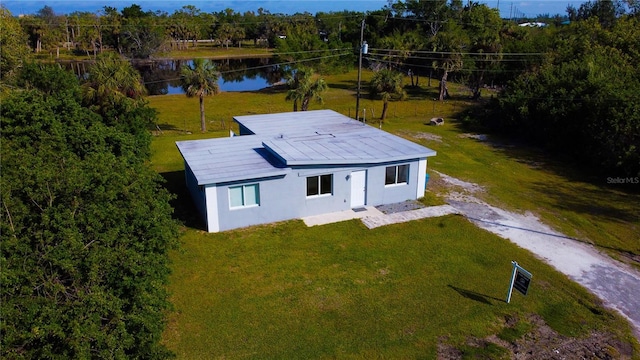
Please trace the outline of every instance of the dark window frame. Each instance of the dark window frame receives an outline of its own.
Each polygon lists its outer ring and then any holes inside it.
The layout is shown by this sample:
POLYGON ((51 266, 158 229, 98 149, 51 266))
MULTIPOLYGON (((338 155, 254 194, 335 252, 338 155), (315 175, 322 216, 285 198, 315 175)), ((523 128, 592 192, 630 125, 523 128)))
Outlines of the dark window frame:
POLYGON ((324 175, 320 175, 310 176, 306 178, 306 196, 309 197, 332 196, 333 192, 333 174, 326 174, 324 175))
POLYGON ((385 168, 385 186, 389 186, 398 185, 408 184, 409 176, 409 164, 401 164, 397 165, 389 166, 385 168))

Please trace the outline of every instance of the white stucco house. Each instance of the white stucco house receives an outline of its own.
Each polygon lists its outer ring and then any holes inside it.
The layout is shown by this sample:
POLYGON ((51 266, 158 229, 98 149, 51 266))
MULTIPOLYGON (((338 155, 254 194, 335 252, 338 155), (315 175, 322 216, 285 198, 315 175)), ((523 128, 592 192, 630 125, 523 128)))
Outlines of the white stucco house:
POLYGON ((330 110, 314 111, 238 116, 233 119, 239 124, 240 134, 232 137, 176 142, 177 146, 184 159, 186 184, 209 232, 213 232, 358 208, 368 205, 376 206, 420 198, 425 194, 427 158, 437 154, 433 150, 362 123, 330 110))

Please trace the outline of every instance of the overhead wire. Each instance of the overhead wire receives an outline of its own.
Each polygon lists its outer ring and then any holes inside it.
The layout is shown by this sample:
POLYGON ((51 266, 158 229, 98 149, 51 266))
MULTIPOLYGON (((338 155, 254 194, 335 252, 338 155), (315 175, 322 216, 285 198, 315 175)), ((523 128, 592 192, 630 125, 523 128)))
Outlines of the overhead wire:
MULTIPOLYGON (((228 74, 236 72, 242 72, 251 70, 255 70, 279 66, 283 66, 293 64, 302 63, 330 58, 339 57, 349 55, 349 53, 345 52, 343 53, 330 55, 312 58, 288 61, 277 63, 270 64, 251 67, 234 70, 221 71, 220 74, 228 74)), ((172 81, 177 81, 182 79, 182 77, 178 77, 180 78, 165 79, 153 81, 145 81, 144 84, 150 84, 167 82, 172 81)))
MULTIPOLYGON (((363 57, 370 61, 381 63, 385 63, 392 66, 397 67, 400 65, 401 67, 412 68, 434 69, 433 66, 427 65, 416 64, 398 63, 388 60, 371 57, 363 57)), ((501 69, 477 69, 463 68, 455 70, 458 72, 494 72, 498 73, 509 72, 522 72, 521 70, 501 69)))
MULTIPOLYGON (((409 50, 409 52, 419 54, 436 54, 449 55, 453 54, 474 55, 490 55, 513 56, 541 56, 546 54, 544 53, 537 52, 533 53, 494 53, 472 52, 455 52, 439 51, 417 50, 409 50)), ((405 50, 391 49, 387 49, 373 48, 369 47, 369 51, 377 51, 398 52, 407 51, 405 50)))
MULTIPOLYGON (((421 60, 442 60, 447 58, 432 56, 418 56, 406 55, 408 56, 379 53, 370 53, 370 55, 378 56, 388 58, 414 59, 421 60)), ((533 59, 528 58, 508 59, 504 59, 495 57, 491 58, 486 58, 474 57, 470 59, 474 61, 487 62, 520 62, 529 61, 533 59)), ((499 56, 498 52, 492 54, 488 53, 483 55, 495 56, 499 56)), ((459 55, 466 55, 463 53, 459 53, 459 55)))

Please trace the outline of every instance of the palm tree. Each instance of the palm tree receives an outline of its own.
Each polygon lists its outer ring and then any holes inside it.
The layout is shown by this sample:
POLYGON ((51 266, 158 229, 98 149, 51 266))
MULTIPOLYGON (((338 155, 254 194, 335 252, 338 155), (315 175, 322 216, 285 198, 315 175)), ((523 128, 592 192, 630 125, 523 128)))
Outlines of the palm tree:
POLYGON ((94 65, 92 65, 89 72, 87 81, 84 85, 84 97, 86 101, 103 109, 123 102, 128 98, 136 100, 140 99, 147 93, 140 75, 133 67, 130 62, 114 53, 104 53, 99 55, 94 65))
POLYGON ((403 76, 401 73, 388 69, 382 69, 375 73, 370 83, 371 96, 380 96, 383 101, 383 108, 380 120, 385 120, 387 112, 389 100, 395 98, 403 100, 406 96, 406 93, 403 88, 403 76))
POLYGON ((200 109, 201 131, 206 133, 206 128, 204 102, 204 97, 217 94, 220 92, 218 81, 219 74, 216 69, 215 65, 212 61, 203 59, 194 59, 192 66, 186 64, 182 66, 181 70, 182 80, 182 88, 188 97, 199 96, 200 109))
POLYGON ((294 112, 298 111, 298 101, 302 101, 302 93, 300 89, 300 71, 298 71, 293 75, 289 75, 287 78, 287 85, 289 89, 286 96, 285 100, 290 101, 288 100, 293 100, 293 110, 294 112))
POLYGON ((322 93, 327 90, 328 86, 323 78, 312 79, 313 70, 309 69, 298 69, 293 76, 290 76, 287 81, 289 89, 287 93, 286 100, 293 100, 293 111, 298 111, 298 102, 301 102, 301 111, 307 111, 311 99, 315 100, 319 103, 323 103, 322 93))

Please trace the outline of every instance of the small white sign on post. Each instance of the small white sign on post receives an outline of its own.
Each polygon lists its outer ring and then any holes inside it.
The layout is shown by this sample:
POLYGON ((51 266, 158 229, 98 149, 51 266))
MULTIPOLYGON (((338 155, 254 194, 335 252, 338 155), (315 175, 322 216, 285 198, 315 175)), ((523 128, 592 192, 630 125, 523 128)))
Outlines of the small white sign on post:
POLYGON ((512 292, 514 288, 520 292, 524 295, 527 294, 530 283, 532 276, 532 274, 523 268, 516 262, 512 260, 513 270, 511 280, 506 301, 508 303, 510 303, 512 292))

